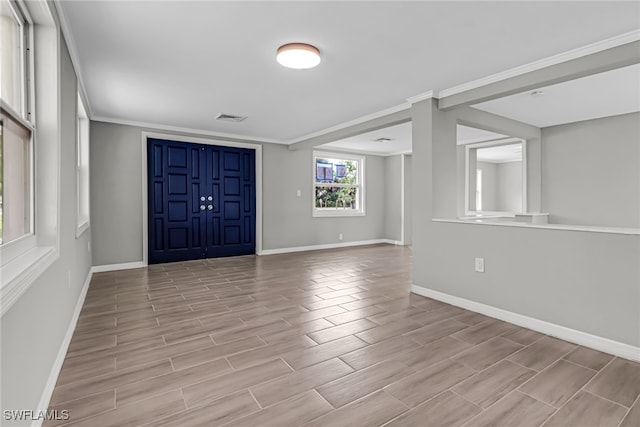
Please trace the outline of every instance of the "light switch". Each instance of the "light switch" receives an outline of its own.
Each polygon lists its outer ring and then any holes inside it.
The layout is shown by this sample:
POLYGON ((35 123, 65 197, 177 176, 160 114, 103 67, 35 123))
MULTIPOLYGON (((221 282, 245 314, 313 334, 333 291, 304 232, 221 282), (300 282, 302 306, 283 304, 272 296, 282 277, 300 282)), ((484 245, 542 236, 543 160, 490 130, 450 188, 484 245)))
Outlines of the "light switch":
POLYGON ((301 197, 301 191, 299 188, 296 193, 297 197, 301 197))

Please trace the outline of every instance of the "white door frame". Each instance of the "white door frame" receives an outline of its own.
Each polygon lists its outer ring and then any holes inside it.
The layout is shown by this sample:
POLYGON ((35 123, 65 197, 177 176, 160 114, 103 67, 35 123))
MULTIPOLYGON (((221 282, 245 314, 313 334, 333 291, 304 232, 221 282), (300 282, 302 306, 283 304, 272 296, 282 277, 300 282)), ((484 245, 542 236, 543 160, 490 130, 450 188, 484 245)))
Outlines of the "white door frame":
POLYGON ((142 231, 143 251, 142 258, 144 267, 148 265, 148 192, 147 138, 153 138, 169 140, 179 142, 203 144, 230 147, 251 149, 255 150, 256 208, 256 223, 255 250, 257 255, 261 255, 262 249, 262 145, 260 144, 226 141, 206 138, 143 131, 141 135, 142 163, 142 231))

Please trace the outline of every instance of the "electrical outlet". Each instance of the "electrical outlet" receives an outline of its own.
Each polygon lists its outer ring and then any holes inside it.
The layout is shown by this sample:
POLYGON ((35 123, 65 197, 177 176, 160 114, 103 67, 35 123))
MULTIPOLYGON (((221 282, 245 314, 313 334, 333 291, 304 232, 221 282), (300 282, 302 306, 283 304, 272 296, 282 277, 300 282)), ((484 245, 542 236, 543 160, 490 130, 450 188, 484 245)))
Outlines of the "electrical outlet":
POLYGON ((475 258, 475 271, 477 272, 484 273, 484 258, 475 258))
POLYGON ((343 234, 341 233, 339 233, 339 240, 342 241, 343 239, 343 234))

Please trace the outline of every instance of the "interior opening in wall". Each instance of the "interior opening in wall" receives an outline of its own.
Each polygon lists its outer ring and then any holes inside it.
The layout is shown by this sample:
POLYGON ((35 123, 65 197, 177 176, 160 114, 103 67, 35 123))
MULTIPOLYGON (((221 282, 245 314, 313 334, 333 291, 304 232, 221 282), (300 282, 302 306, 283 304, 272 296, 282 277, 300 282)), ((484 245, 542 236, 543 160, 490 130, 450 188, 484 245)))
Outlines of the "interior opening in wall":
MULTIPOLYGON (((640 223, 638 191, 638 141, 640 105, 640 64, 634 64, 549 85, 542 84, 521 92, 472 105, 471 109, 482 112, 478 117, 486 113, 512 121, 513 128, 509 134, 527 139, 529 172, 528 179, 529 200, 526 215, 515 215, 516 220, 524 222, 527 216, 533 223, 604 227, 637 228, 640 223), (539 136, 534 136, 536 129, 539 136)), ((488 205, 485 196, 479 209, 474 200, 466 200, 466 215, 487 215, 495 209, 488 205)), ((466 125, 495 128, 501 124, 496 118, 492 123, 464 121, 466 125)), ((488 177, 486 171, 483 177, 485 185, 488 177)))
MULTIPOLYGON (((465 214, 472 216, 491 217, 512 217, 527 211, 526 200, 526 141, 518 138, 505 137, 486 141, 469 143, 464 145, 465 159, 465 214)), ((479 129, 473 131, 465 130, 461 131, 460 136, 464 136, 473 133, 487 137, 493 137, 498 135, 479 129)), ((465 126, 458 126, 463 128, 472 129, 465 126)))

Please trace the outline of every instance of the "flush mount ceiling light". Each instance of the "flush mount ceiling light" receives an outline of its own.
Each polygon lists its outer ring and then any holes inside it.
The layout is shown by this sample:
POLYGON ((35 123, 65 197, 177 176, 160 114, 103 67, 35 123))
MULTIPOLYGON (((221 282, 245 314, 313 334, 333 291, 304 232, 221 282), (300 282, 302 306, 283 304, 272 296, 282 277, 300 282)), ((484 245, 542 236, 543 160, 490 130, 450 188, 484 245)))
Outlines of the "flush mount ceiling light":
POLYGON ((394 140, 391 138, 382 137, 377 139, 371 140, 374 142, 384 143, 388 143, 394 140))
POLYGON ((277 51, 277 62, 284 66, 293 69, 308 69, 316 66, 321 62, 319 49, 311 45, 303 43, 290 43, 279 47, 277 51))

